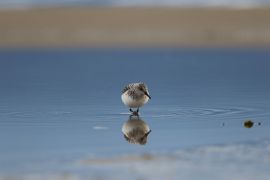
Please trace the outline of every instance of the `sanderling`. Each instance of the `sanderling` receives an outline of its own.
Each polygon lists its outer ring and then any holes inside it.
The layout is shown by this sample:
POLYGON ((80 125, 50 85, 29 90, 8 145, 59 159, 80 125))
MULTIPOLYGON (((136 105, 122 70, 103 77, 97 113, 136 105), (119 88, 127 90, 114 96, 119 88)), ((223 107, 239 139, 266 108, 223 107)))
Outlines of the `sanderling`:
POLYGON ((121 98, 124 104, 129 107, 131 112, 135 114, 139 112, 139 108, 149 101, 147 100, 151 99, 146 84, 142 83, 131 83, 124 87, 123 91, 122 92, 121 98), (137 108, 136 112, 132 110, 132 108, 137 108))

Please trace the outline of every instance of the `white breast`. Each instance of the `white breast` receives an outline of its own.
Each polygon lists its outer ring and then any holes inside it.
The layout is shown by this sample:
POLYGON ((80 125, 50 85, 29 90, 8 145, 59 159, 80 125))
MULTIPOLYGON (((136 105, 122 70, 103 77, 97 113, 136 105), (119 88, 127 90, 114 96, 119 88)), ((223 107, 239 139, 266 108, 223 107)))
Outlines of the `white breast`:
POLYGON ((127 92, 126 92, 122 94, 121 97, 123 103, 127 106, 131 108, 136 108, 140 107, 146 103, 147 103, 149 99, 148 97, 144 95, 142 98, 138 99, 136 99, 136 100, 129 96, 127 92))

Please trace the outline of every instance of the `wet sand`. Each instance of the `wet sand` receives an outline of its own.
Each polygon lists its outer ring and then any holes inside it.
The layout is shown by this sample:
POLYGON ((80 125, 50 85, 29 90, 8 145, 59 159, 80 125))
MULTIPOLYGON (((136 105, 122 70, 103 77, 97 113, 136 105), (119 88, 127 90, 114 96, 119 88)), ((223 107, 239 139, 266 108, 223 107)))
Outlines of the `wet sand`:
POLYGON ((107 8, 72 7, 68 8, 52 8, 20 10, 4 10, 0 11, 0 47, 105 47, 126 46, 137 47, 135 46, 144 47, 162 46, 175 47, 195 47, 208 46, 213 47, 217 46, 224 47, 270 46, 270 12, 269 8, 248 9, 228 9, 224 8, 208 9, 201 9, 191 8, 187 9, 175 8, 107 8))

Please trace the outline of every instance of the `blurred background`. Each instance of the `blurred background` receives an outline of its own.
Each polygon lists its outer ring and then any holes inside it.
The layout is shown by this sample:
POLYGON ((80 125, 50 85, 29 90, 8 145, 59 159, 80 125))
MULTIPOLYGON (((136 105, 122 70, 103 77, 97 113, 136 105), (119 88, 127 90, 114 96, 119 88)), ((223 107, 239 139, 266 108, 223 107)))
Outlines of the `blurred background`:
POLYGON ((60 0, 56 1, 50 0, 46 1, 38 0, 0 0, 0 47, 110 47, 114 46, 119 47, 125 46, 152 47, 160 46, 165 47, 187 47, 218 46, 225 47, 270 46, 270 0, 60 0))

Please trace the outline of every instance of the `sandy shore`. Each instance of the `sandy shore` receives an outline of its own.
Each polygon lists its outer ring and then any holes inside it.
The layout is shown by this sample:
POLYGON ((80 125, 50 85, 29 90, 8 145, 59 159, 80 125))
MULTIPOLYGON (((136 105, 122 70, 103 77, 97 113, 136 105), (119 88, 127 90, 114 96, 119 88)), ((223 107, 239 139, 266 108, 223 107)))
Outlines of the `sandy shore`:
POLYGON ((270 46, 270 8, 252 9, 192 9, 170 8, 104 8, 76 7, 72 8, 55 8, 41 9, 19 10, 4 10, 0 11, 0 47, 63 47, 76 46, 89 47, 133 46, 144 46, 148 47, 155 46, 170 46, 174 47, 181 46, 190 47, 197 46, 234 46, 238 47, 247 46, 270 46))

